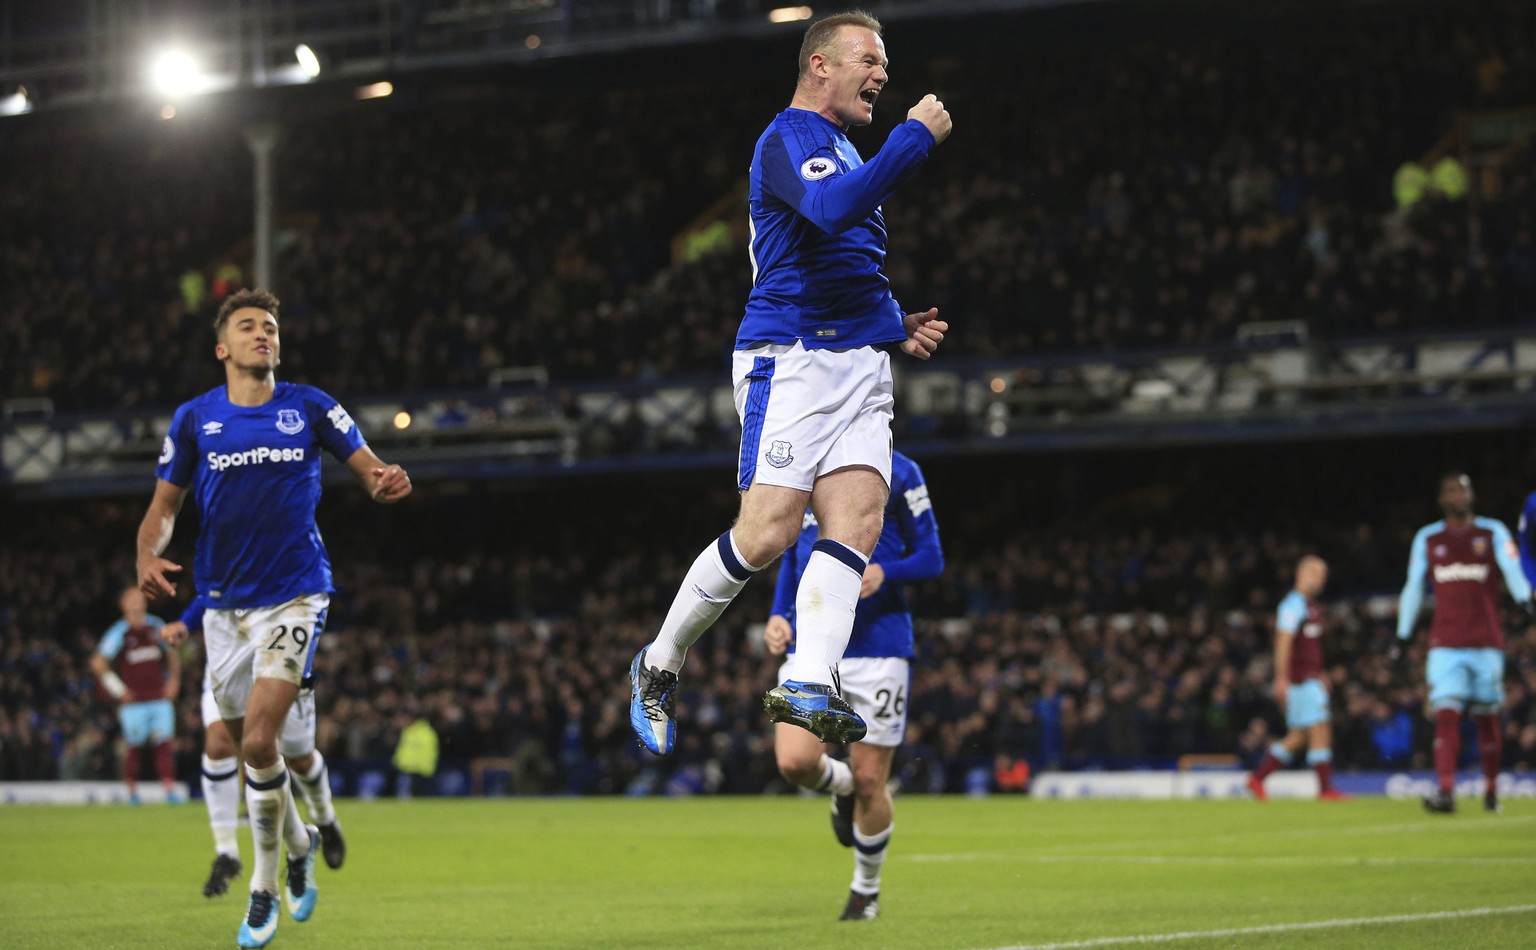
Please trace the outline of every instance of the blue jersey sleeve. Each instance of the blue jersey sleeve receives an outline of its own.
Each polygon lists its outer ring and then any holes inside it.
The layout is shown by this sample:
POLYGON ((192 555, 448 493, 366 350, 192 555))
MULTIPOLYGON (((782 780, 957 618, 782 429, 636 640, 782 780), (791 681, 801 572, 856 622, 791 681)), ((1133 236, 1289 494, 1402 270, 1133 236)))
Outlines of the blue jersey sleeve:
POLYGON ((1305 597, 1297 591, 1292 591, 1283 599, 1278 608, 1276 619, 1276 631, 1293 634, 1299 630, 1307 615, 1307 605, 1305 597))
POLYGON ((1516 534, 1522 566, 1526 577, 1529 582, 1536 584, 1536 543, 1533 543, 1533 532, 1536 532, 1536 492, 1532 492, 1526 499, 1518 522, 1516 534))
POLYGON ((903 584, 914 581, 936 578, 942 575, 945 564, 937 524, 926 483, 919 467, 908 459, 905 465, 893 465, 893 492, 901 492, 901 502, 895 505, 899 528, 905 544, 905 555, 897 560, 881 563, 886 583, 903 584))
POLYGON ((1502 522, 1495 519, 1477 519, 1485 523, 1492 532, 1495 557, 1505 581, 1506 587, 1511 597, 1518 602, 1523 603, 1530 601, 1532 596, 1531 585, 1524 572, 1516 545, 1507 527, 1502 522))
POLYGON ((325 449, 338 459, 344 462, 356 451, 366 445, 366 441, 357 425, 340 403, 321 390, 307 386, 304 401, 309 422, 318 439, 325 449))
POLYGON ((190 402, 179 407, 174 415, 163 444, 156 471, 156 477, 182 488, 190 486, 196 463, 197 447, 193 413, 190 402))
MULTIPOLYGON (((798 539, 782 555, 770 614, 783 616, 793 624, 795 617, 795 604, 799 581, 804 568, 799 559, 800 544, 798 539)), ((814 532, 819 529, 813 527, 808 527, 802 530, 802 539, 807 531, 814 532)))
POLYGON ((831 142, 810 137, 775 136, 765 143, 762 156, 763 187, 829 234, 839 234, 862 222, 893 194, 897 187, 925 160, 934 143, 933 136, 922 123, 910 119, 892 131, 884 146, 872 159, 853 169, 844 169, 831 142))
POLYGON ((1428 565, 1427 538, 1431 529, 1427 527, 1419 531, 1413 539, 1406 582, 1399 599, 1397 628, 1396 634, 1399 639, 1408 639, 1412 634, 1422 602, 1428 565))
POLYGON ((121 651, 129 625, 125 619, 120 619, 109 627, 99 642, 96 651, 109 660, 115 659, 121 651))
POLYGON ((189 602, 179 618, 190 634, 201 634, 203 626, 203 614, 208 605, 200 595, 189 602))

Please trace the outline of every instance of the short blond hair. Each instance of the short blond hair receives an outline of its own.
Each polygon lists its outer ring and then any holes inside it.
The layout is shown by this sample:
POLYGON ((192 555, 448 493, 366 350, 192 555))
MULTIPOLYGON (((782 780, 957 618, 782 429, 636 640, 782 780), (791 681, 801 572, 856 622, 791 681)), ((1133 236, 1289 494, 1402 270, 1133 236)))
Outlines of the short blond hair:
POLYGON ((852 26, 870 29, 877 35, 882 35, 883 27, 875 17, 861 10, 854 10, 826 17, 812 24, 806 31, 799 54, 798 75, 802 79, 808 74, 810 58, 814 53, 830 54, 838 32, 842 26, 852 26))

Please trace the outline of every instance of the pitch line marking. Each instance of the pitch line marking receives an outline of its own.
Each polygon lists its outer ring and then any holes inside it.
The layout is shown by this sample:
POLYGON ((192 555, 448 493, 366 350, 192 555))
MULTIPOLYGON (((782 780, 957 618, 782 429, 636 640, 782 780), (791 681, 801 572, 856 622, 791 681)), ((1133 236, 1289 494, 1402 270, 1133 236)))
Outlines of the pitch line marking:
MULTIPOLYGON (((1285 833, 1288 839, 1303 837, 1332 837, 1348 835, 1396 834, 1407 832, 1418 833, 1430 828, 1463 831, 1471 829, 1483 830, 1489 827, 1528 823, 1536 820, 1536 816, 1510 816, 1470 819, 1450 822, 1440 818, 1402 823, 1297 829, 1285 833)), ((1045 850, 1073 850, 1078 851, 1123 848, 1128 846, 1163 843, 1164 839, 1131 840, 1090 842, 1046 846, 1045 850)), ((1273 836, 1274 832, 1257 830, 1188 837, 1191 842, 1208 843, 1242 841, 1273 836)))
POLYGON ((1068 950, 1134 944, 1147 944, 1329 929, 1374 925, 1405 923, 1536 912, 1536 904, 1502 907, 1486 907, 1455 911, 1447 911, 1373 917, 1351 918, 1211 930, 1096 938, 1086 940, 1002 947, 991 950, 1068 950))
POLYGON ((1020 855, 1003 852, 965 852, 949 854, 922 854, 899 856, 899 860, 921 863, 945 863, 979 861, 1007 861, 1042 864, 1070 864, 1074 863, 1172 865, 1180 864, 1229 865, 1267 864, 1276 865, 1397 866, 1404 865, 1429 865, 1515 866, 1536 863, 1536 857, 1524 856, 1368 857, 1336 856, 1263 856, 1241 857, 1228 856, 1104 855, 1020 855))

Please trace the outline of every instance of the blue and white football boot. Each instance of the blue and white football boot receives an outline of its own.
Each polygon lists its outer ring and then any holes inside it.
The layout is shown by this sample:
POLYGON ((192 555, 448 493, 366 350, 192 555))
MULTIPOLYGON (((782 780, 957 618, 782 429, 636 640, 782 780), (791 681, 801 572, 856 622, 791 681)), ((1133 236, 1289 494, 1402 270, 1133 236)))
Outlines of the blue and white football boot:
POLYGON ((764 694, 763 705, 773 721, 789 723, 806 729, 823 742, 841 744, 857 742, 866 735, 867 726, 864 720, 839 694, 834 686, 790 680, 764 694))
POLYGON ((631 726, 642 746, 650 752, 659 756, 669 755, 675 742, 675 726, 674 722, 675 696, 678 679, 675 673, 646 665, 644 661, 647 649, 643 648, 634 658, 630 671, 632 690, 630 709, 631 726))
POLYGON ((320 851, 319 832, 315 826, 306 824, 310 845, 308 852, 303 858, 287 858, 287 879, 283 887, 283 896, 289 912, 295 921, 302 922, 307 921, 313 913, 318 897, 318 890, 314 876, 315 858, 320 851))
POLYGON ((251 893, 246 917, 239 929, 237 937, 237 945, 242 948, 257 948, 266 946, 275 937, 277 929, 278 913, 276 896, 266 890, 251 893))

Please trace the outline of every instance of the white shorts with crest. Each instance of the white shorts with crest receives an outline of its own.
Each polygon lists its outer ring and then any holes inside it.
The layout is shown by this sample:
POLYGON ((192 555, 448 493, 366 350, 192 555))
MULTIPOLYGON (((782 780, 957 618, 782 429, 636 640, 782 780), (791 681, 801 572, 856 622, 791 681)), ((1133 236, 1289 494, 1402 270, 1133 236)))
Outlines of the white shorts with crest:
POLYGON ((755 482, 810 491, 817 477, 850 466, 867 466, 879 472, 888 485, 891 477, 893 387, 889 353, 869 346, 843 350, 807 349, 800 344, 766 344, 733 353, 734 403, 743 427, 737 484, 744 491, 755 482))
POLYGON ((298 686, 309 673, 316 642, 323 629, 330 597, 324 593, 303 595, 278 605, 243 609, 206 609, 203 620, 209 686, 222 719, 244 718, 250 691, 256 677, 278 678, 298 686))

